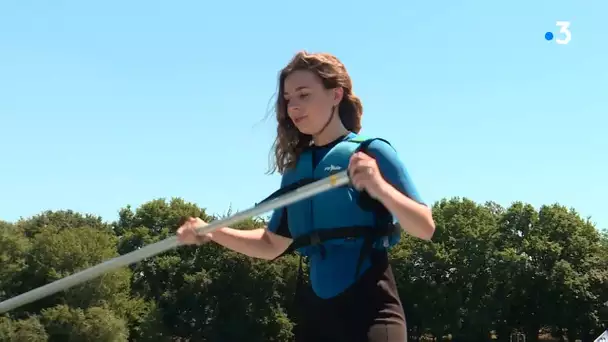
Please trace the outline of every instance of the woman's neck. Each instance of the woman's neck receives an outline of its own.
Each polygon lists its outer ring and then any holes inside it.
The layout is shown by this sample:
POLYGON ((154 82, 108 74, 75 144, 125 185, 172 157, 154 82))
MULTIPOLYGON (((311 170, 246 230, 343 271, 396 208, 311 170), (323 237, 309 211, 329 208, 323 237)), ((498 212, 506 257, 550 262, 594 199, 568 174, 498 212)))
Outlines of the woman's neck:
POLYGON ((349 132, 343 125, 337 112, 330 123, 323 131, 318 134, 313 136, 313 141, 314 145, 319 146, 326 145, 345 135, 349 133, 349 132))

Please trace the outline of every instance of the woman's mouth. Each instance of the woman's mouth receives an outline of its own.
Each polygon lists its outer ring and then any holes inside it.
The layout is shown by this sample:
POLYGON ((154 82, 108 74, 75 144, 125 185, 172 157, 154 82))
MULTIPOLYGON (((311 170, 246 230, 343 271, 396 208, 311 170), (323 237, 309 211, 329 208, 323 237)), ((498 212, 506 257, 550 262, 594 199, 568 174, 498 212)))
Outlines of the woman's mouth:
POLYGON ((295 118, 293 120, 295 124, 297 124, 303 121, 306 117, 307 116, 303 116, 295 118))

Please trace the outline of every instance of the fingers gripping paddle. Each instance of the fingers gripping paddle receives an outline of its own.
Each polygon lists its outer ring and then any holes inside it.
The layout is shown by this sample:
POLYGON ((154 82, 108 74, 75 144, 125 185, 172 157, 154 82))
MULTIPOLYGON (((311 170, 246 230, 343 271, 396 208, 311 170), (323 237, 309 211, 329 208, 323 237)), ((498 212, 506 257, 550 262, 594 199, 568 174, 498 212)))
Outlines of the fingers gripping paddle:
MULTIPOLYGON (((176 247, 180 244, 175 235, 166 239, 104 262, 92 267, 14 297, 0 303, 0 314, 4 313, 52 294, 65 290, 94 278, 106 272, 140 261, 176 247)), ((199 234, 209 233, 219 228, 229 226, 260 214, 280 208, 338 187, 344 186, 350 182, 347 171, 343 171, 304 186, 282 195, 262 202, 247 210, 242 211, 224 219, 214 221, 203 227, 197 229, 199 234)))

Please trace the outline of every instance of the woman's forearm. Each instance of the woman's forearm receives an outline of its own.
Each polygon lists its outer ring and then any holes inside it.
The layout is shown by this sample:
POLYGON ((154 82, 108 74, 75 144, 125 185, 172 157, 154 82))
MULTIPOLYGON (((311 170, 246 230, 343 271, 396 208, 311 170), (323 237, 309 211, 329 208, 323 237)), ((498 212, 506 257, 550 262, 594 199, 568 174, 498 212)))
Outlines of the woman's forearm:
POLYGON ((233 251, 252 257, 270 260, 281 254, 288 246, 291 240, 271 233, 263 228, 248 230, 242 230, 226 227, 216 230, 210 234, 211 240, 233 251))
POLYGON ((434 234, 435 226, 431 211, 428 207, 418 203, 403 194, 391 185, 387 183, 382 192, 380 200, 386 208, 395 215, 400 225, 405 231, 414 236, 426 240, 430 240, 434 234))

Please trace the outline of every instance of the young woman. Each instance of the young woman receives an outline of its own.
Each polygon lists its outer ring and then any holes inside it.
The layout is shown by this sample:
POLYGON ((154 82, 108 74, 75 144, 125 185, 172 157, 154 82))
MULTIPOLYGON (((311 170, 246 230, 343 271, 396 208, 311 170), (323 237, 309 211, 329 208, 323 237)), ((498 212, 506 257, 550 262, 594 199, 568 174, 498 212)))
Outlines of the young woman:
POLYGON ((399 241, 401 229, 418 238, 430 240, 435 228, 430 209, 423 203, 392 146, 382 139, 367 139, 358 134, 361 128, 362 104, 353 92, 351 79, 344 66, 337 58, 329 54, 299 52, 280 73, 276 114, 278 125, 274 147, 275 167, 282 175, 281 188, 288 189, 348 168, 352 185, 329 191, 274 212, 266 229, 238 230, 225 227, 203 236, 197 236, 195 229, 207 224, 198 218, 191 218, 178 229, 178 238, 184 244, 199 244, 210 240, 237 252, 253 257, 273 260, 287 251, 296 250, 309 259, 311 290, 307 298, 299 303, 304 313, 301 325, 296 332, 296 341, 315 342, 353 342, 406 341, 406 324, 402 306, 387 255, 387 249, 399 241))

